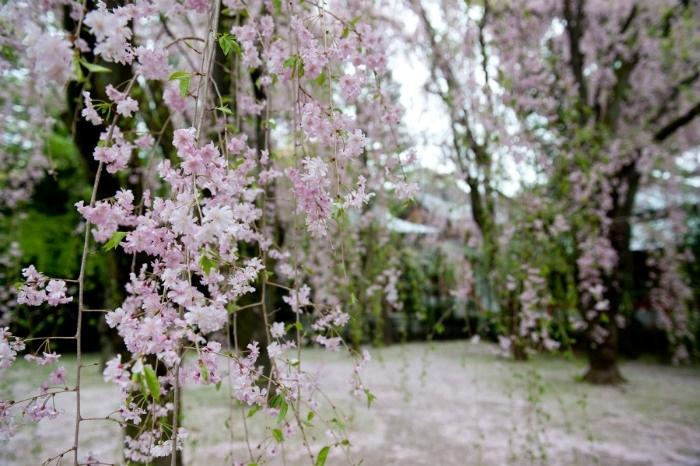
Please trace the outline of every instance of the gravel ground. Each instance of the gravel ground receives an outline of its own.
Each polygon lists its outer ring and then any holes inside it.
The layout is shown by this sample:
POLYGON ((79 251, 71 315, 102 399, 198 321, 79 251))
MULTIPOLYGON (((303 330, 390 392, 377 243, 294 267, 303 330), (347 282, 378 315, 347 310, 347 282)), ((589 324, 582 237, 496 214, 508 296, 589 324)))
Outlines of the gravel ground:
MULTIPOLYGON (((363 379, 377 397, 372 407, 350 395, 347 381, 351 372, 351 362, 345 356, 307 349, 302 358, 308 369, 322 371, 321 387, 344 417, 351 446, 348 454, 340 448, 332 448, 326 465, 362 464, 369 466, 394 465, 599 465, 603 466, 700 465, 700 368, 670 367, 641 361, 622 363, 622 371, 630 383, 618 388, 589 386, 575 380, 585 367, 582 360, 542 356, 524 364, 499 359, 492 344, 449 343, 400 345, 372 351, 373 361, 366 367, 363 379)), ((211 387, 189 387, 184 397, 185 425, 191 433, 186 450, 186 465, 232 465, 230 433, 225 424, 229 411, 225 387, 218 391, 211 387)), ((64 413, 58 418, 23 428, 13 440, 0 445, 0 466, 36 465, 71 446, 74 396, 67 394, 57 397, 57 405, 64 413)), ((82 428, 81 450, 92 452, 103 461, 117 461, 121 435, 117 424, 101 422, 84 422, 82 428)), ((102 382, 96 367, 87 369, 83 392, 84 416, 104 416, 116 407, 116 391, 102 382)), ((43 380, 49 370, 20 363, 19 369, 6 374, 0 384, 0 398, 26 393, 31 384, 43 380)), ((294 437, 284 442, 282 451, 266 464, 310 464, 308 455, 294 437)), ((249 461, 240 408, 235 408, 233 455, 239 461, 249 461)), ((252 452, 264 436, 268 419, 262 413, 246 420, 252 452)), ((317 452, 330 441, 321 427, 308 431, 312 452, 317 452)), ((63 363, 71 371, 72 361, 66 359, 63 363)), ((328 407, 321 417, 334 415, 328 407)))

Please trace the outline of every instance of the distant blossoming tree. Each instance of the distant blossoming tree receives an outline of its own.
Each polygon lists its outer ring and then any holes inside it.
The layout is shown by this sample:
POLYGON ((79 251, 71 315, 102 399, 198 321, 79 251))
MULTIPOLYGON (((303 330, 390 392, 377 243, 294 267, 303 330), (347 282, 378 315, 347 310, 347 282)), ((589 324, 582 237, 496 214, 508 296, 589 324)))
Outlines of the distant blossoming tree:
POLYGON ((666 206, 660 215, 668 219, 673 233, 665 238, 649 259, 652 270, 656 270, 655 288, 669 291, 671 284, 675 292, 654 292, 656 309, 671 337, 675 358, 682 359, 690 333, 686 317, 689 295, 678 271, 687 257, 681 249, 686 227, 682 206, 673 200, 683 189, 683 171, 677 162, 684 152, 700 145, 700 54, 697 47, 700 40, 700 10, 695 2, 661 1, 540 0, 497 5, 490 36, 497 53, 504 101, 515 110, 539 157, 539 166, 550 184, 545 196, 566 219, 568 236, 574 246, 569 260, 575 266, 579 308, 584 321, 589 347, 589 369, 584 378, 593 383, 614 383, 623 380, 617 366, 618 327, 624 324, 626 311, 630 310, 635 269, 630 241, 639 191, 658 188, 666 206))

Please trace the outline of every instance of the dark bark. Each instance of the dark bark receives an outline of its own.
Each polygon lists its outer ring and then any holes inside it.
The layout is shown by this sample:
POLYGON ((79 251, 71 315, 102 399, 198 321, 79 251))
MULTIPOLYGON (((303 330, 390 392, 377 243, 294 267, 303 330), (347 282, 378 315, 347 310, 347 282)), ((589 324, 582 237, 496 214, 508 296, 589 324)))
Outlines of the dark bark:
POLYGON ((700 101, 686 112, 670 122, 659 130, 654 136, 654 140, 657 142, 662 142, 668 138, 681 128, 693 121, 696 117, 700 116, 700 101))
POLYGON ((609 325, 609 333, 606 339, 600 344, 591 349, 588 354, 589 366, 583 378, 586 382, 601 385, 609 385, 622 383, 626 381, 619 370, 617 362, 618 358, 618 334, 616 325, 609 325))
POLYGON ((520 321, 519 316, 520 315, 519 308, 519 304, 512 295, 508 302, 510 318, 509 332, 511 336, 511 355, 514 361, 526 361, 529 359, 527 349, 522 339, 518 337, 518 329, 520 321))
POLYGON ((603 341, 595 342, 589 338, 590 346, 588 354, 589 367, 583 379, 588 382, 596 384, 616 384, 626 381, 618 369, 618 333, 616 319, 625 309, 625 296, 633 286, 634 263, 632 252, 630 248, 632 211, 634 206, 634 200, 639 187, 640 175, 636 168, 636 164, 632 162, 621 169, 618 175, 619 185, 627 188, 621 193, 619 187, 613 195, 613 208, 610 213, 611 223, 608 238, 618 257, 618 262, 608 278, 607 289, 605 296, 609 303, 609 312, 600 315, 591 327, 598 326, 604 328, 607 334, 603 341))
POLYGON ((566 29, 570 52, 570 65, 577 85, 579 97, 578 107, 581 112, 579 117, 581 122, 585 122, 586 116, 584 110, 588 104, 588 86, 584 74, 584 57, 581 48, 580 42, 584 32, 583 28, 584 22, 583 0, 564 0, 564 17, 566 21, 566 29))
POLYGON ((511 353, 514 361, 523 362, 528 361, 529 357, 524 344, 517 337, 512 343, 511 353))

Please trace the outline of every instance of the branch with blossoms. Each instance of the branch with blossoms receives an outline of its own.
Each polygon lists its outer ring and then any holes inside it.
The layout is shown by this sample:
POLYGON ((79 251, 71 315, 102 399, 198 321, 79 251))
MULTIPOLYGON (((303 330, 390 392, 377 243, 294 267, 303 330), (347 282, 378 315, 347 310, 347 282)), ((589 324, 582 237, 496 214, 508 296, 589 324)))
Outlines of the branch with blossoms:
MULTIPOLYGON (((356 211, 366 215, 371 201, 392 196, 384 190, 390 180, 395 193, 408 193, 397 129, 401 113, 380 87, 386 61, 379 33, 337 5, 274 2, 249 5, 232 2, 185 0, 166 12, 150 1, 113 7, 99 1, 95 6, 75 2, 68 13, 78 28, 68 38, 29 13, 26 19, 46 31, 44 41, 29 47, 30 60, 20 63, 53 91, 76 84, 78 105, 71 130, 77 138, 78 124, 101 131, 91 155, 96 167, 90 198, 74 205, 85 222, 82 252, 75 296, 69 296, 65 281, 47 278, 30 265, 17 300, 23 305, 77 306, 75 336, 46 336, 31 361, 47 365, 59 358, 48 346, 53 339, 76 340, 76 385, 60 392, 56 387, 66 381, 62 368, 52 372, 42 394, 22 401, 29 406, 21 414, 35 421, 58 415, 51 402, 57 393, 75 393, 74 445, 47 461, 54 462, 72 455, 73 464, 107 464, 81 451, 82 423, 115 422, 125 429, 123 459, 135 463, 150 463, 162 457, 177 465, 189 434, 182 424, 181 393, 192 384, 217 386, 226 380, 232 401, 247 409, 242 422, 258 409, 275 416, 259 446, 265 453, 254 453, 246 428, 249 461, 259 464, 280 452, 279 444, 298 435, 312 464, 323 465, 332 448, 350 447, 342 420, 346 418, 320 389, 317 374, 310 373, 302 361, 302 346, 313 343, 332 351, 343 348, 357 359, 348 389, 372 402, 373 396, 359 376, 369 356, 345 345, 343 328, 350 319, 341 300, 331 304, 311 297, 307 267, 316 241, 346 268, 345 245, 356 227, 336 212, 356 211), (87 415, 81 405, 82 372, 84 368, 82 322, 85 312, 103 313, 106 324, 117 333, 127 352, 108 361, 102 376, 120 390, 120 409, 103 416, 87 415), (88 307, 86 303, 88 261, 97 250, 129 257, 131 269, 121 305, 88 307), (239 333, 238 317, 253 312, 264 328, 262 343, 239 333), (282 291, 281 301, 294 315, 293 323, 271 320, 271 290, 282 291), (317 423, 331 431, 332 443, 316 450, 308 433, 317 423), (130 71, 127 81, 109 83, 110 74, 120 67, 130 71), (124 178, 132 186, 105 193, 107 182, 124 178), (378 127, 389 121, 394 142, 386 144, 378 127), (291 232, 280 245, 273 234, 277 227, 291 232), (327 402, 335 416, 327 420, 318 407, 327 402), (41 49, 48 41, 57 53, 47 54, 41 49), (373 141, 383 147, 381 154, 370 151, 373 141), (369 111, 356 118, 354 110, 365 107, 369 111), (101 88, 97 76, 108 81, 101 88)), ((2 366, 9 366, 24 348, 22 341, 3 329, 2 366)), ((15 403, 2 404, 2 422, 10 424, 15 403)))

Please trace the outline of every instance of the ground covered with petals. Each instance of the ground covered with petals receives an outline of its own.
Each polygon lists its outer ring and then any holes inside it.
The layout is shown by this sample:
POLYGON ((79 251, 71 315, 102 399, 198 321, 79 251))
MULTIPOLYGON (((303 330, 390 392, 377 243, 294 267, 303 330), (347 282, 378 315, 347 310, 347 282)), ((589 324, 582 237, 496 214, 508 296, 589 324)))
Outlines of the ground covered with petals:
MULTIPOLYGON (((463 342, 400 345, 373 351, 373 360, 367 367, 367 378, 376 397, 371 409, 348 393, 345 379, 352 362, 339 354, 305 349, 305 362, 311 368, 323 370, 322 388, 346 417, 352 464, 363 458, 366 465, 487 465, 516 464, 641 466, 646 465, 700 465, 700 402, 696 396, 700 387, 700 371, 697 367, 673 368, 646 361, 629 361, 621 366, 629 384, 618 388, 588 386, 575 380, 585 367, 584 360, 543 357, 522 364, 499 359, 495 348, 486 344, 473 345, 463 342)), ((224 464, 230 452, 229 433, 224 425, 227 409, 225 385, 218 392, 213 386, 197 386, 186 392, 184 424, 198 441, 186 445, 185 464, 224 464)), ((10 466, 37 464, 71 443, 71 401, 57 396, 57 409, 67 414, 26 429, 0 450, 0 463, 10 466)), ((103 382, 95 367, 90 369, 84 395, 86 416, 101 416, 118 407, 113 386, 103 382)), ((117 424, 86 430, 82 448, 105 458, 117 459, 120 435, 117 424)), ((22 363, 22 368, 2 382, 2 391, 19 393, 28 385, 45 377, 51 369, 22 363)), ((308 464, 309 460, 301 446, 286 442, 270 464, 282 464, 283 453, 288 465, 308 464)), ((247 461, 247 446, 240 414, 235 417, 234 454, 239 461, 247 461)), ((260 412, 246 420, 252 450, 264 432, 265 413, 260 412)), ((331 450, 327 464, 348 464, 348 459, 340 449, 331 450)), ((321 429, 312 433, 312 451, 329 443, 321 429)))

